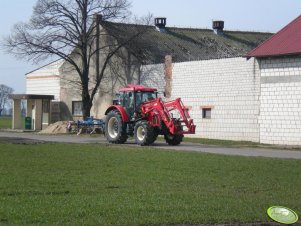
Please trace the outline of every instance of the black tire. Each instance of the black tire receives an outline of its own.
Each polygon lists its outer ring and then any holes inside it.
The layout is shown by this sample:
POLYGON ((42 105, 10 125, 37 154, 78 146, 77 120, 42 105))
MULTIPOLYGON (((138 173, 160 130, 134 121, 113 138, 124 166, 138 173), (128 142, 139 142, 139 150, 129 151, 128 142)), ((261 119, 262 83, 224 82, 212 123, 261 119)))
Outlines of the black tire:
POLYGON ((167 134, 164 134, 164 138, 165 138, 167 144, 175 146, 175 145, 179 145, 183 140, 183 136, 184 138, 183 134, 177 134, 173 135, 168 132, 167 134))
MULTIPOLYGON (((164 140, 165 139, 167 144, 175 146, 175 145, 179 145, 183 140, 184 135, 182 134, 176 134, 174 135, 169 132, 167 128, 166 128, 164 136, 164 140)), ((175 124, 177 128, 177 131, 183 131, 183 128, 180 122, 178 121, 174 121, 175 124)))
POLYGON ((122 120, 122 118, 119 112, 119 111, 114 110, 112 111, 111 111, 107 114, 105 126, 105 134, 107 141, 111 143, 120 144, 125 143, 128 137, 126 133, 126 125, 122 120))
POLYGON ((136 123, 134 131, 135 142, 140 145, 143 146, 153 144, 157 137, 154 131, 154 129, 147 121, 143 120, 136 123))

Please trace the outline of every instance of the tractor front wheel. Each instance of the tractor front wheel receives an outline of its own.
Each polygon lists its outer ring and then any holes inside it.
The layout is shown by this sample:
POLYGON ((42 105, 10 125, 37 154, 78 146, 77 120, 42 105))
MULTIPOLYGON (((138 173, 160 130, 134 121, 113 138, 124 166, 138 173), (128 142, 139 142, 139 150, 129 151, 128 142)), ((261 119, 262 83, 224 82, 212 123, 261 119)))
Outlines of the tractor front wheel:
POLYGON ((153 144, 157 137, 155 134, 154 129, 147 121, 143 120, 138 122, 137 122, 136 126, 135 124, 134 135, 136 143, 142 146, 153 144))
POLYGON ((165 134, 164 137, 166 141, 167 144, 175 146, 175 145, 179 145, 182 141, 184 136, 181 134, 177 134, 173 135, 168 132, 168 134, 165 134))
POLYGON ((113 110, 115 111, 110 111, 107 115, 105 127, 105 135, 107 140, 111 143, 120 144, 125 143, 128 137, 127 138, 126 129, 126 125, 122 120, 122 118, 119 112, 120 111, 113 110))

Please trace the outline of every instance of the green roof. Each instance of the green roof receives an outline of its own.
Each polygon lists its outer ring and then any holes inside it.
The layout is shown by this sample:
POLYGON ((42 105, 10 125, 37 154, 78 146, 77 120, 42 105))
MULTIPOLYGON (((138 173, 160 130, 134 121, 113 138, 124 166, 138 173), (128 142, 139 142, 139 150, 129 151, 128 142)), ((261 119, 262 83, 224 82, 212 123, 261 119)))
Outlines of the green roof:
POLYGON ((164 62, 164 57, 171 54, 173 58, 173 62, 178 62, 214 59, 234 57, 245 56, 250 51, 255 48, 264 41, 270 37, 273 33, 257 32, 233 31, 224 31, 222 35, 217 35, 213 30, 207 29, 178 28, 176 27, 166 27, 163 31, 158 30, 155 26, 148 26, 128 24, 107 22, 102 22, 103 27, 119 41, 124 41, 133 35, 139 29, 143 29, 147 31, 133 42, 127 45, 127 49, 133 54, 139 57, 144 64, 159 63, 164 62))

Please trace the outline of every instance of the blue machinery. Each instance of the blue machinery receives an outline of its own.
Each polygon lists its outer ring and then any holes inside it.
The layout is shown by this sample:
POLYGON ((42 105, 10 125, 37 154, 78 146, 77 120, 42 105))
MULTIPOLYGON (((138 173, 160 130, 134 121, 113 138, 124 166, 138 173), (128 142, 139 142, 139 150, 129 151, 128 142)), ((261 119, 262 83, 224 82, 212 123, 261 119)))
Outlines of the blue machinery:
POLYGON ((70 120, 67 126, 67 131, 70 133, 74 133, 75 131, 78 135, 84 132, 92 134, 93 133, 104 133, 104 131, 105 121, 101 119, 95 119, 92 117, 87 117, 87 119, 85 120, 78 120, 77 122, 71 121, 70 120))

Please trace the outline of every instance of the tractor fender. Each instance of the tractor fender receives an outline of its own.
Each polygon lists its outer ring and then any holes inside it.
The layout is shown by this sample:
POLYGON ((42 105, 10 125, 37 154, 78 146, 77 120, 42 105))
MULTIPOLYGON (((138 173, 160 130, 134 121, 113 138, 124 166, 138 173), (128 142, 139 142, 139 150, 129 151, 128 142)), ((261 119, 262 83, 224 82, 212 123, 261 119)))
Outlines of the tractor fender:
POLYGON ((129 122, 129 118, 127 114, 125 109, 121 106, 119 105, 113 105, 111 106, 106 110, 105 115, 107 115, 110 111, 115 110, 119 111, 121 115, 123 122, 129 122))

